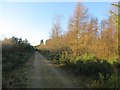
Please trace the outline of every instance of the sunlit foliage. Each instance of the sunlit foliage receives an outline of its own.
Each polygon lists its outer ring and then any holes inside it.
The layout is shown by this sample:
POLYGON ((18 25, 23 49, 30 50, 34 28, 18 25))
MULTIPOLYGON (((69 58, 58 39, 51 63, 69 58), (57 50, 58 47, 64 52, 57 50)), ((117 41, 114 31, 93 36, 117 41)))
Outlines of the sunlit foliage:
MULTIPOLYGON (((97 18, 89 16, 88 10, 89 9, 85 8, 83 4, 79 2, 80 3, 77 3, 73 13, 70 17, 68 23, 68 29, 66 33, 62 34, 60 33, 61 31, 61 24, 59 21, 55 19, 56 21, 56 23, 54 23, 52 29, 51 37, 48 41, 47 39, 45 46, 44 44, 44 48, 40 45, 37 47, 42 51, 44 51, 45 52, 43 53, 52 58, 49 59, 57 60, 60 64, 63 64, 68 67, 74 69, 74 72, 77 74, 89 76, 96 77, 100 79, 101 79, 101 77, 99 78, 99 73, 101 73, 106 80, 106 81, 103 80, 104 85, 101 84, 101 87, 105 87, 106 86, 111 87, 110 85, 114 82, 118 84, 116 85, 118 88, 119 83, 114 79, 118 78, 120 72, 119 63, 118 42, 119 38, 118 37, 118 25, 119 27, 118 20, 119 14, 117 14, 112 10, 110 14, 109 15, 108 19, 105 19, 100 22, 102 23, 97 23, 99 22, 97 18), (116 73, 118 74, 113 74, 116 73)), ((119 8, 119 4, 114 4, 112 5, 118 8, 119 8)), ((95 85, 99 84, 99 81, 95 81, 96 83, 95 85)), ((115 87, 114 84, 113 87, 115 87)), ((100 87, 99 85, 97 86, 100 87)))

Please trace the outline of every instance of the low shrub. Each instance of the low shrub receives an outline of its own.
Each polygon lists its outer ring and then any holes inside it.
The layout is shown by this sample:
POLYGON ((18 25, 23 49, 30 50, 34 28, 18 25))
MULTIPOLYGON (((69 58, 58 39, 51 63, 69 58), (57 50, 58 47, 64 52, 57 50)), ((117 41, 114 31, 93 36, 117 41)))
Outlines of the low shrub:
POLYGON ((113 70, 113 66, 106 61, 105 60, 101 61, 96 61, 98 60, 94 61, 96 60, 87 60, 85 61, 81 59, 79 60, 77 60, 76 63, 76 72, 87 76, 98 76, 100 72, 101 73, 104 75, 104 76, 108 74, 112 74, 114 71, 113 70))
POLYGON ((120 74, 120 61, 116 61, 114 64, 116 65, 114 65, 118 73, 120 74))
POLYGON ((23 40, 20 38, 21 39, 14 37, 8 39, 7 38, 2 41, 2 53, 3 51, 2 56, 2 76, 6 82, 3 82, 3 85, 5 87, 4 85, 6 85, 5 83, 7 82, 9 77, 13 74, 10 73, 14 73, 13 72, 16 68, 17 67, 18 67, 26 62, 27 62, 28 58, 33 54, 34 50, 34 48, 29 44, 27 40, 23 40))
POLYGON ((105 76, 108 74, 112 74, 114 71, 113 65, 109 63, 109 62, 105 60, 101 60, 97 59, 94 55, 88 55, 88 57, 86 53, 85 55, 84 55, 80 57, 76 58, 76 62, 74 63, 75 65, 74 66, 76 67, 75 70, 77 74, 80 74, 88 76, 93 76, 98 77, 99 75, 99 73, 101 73, 105 76))
POLYGON ((115 73, 107 76, 108 77, 103 77, 105 76, 100 73, 99 75, 99 79, 94 81, 91 83, 91 87, 104 88, 120 88, 120 74, 115 73))
POLYGON ((75 62, 76 60, 76 62, 80 60, 87 61, 91 60, 94 61, 92 60, 96 61, 97 59, 98 58, 94 55, 85 53, 85 54, 82 55, 76 58, 75 62))

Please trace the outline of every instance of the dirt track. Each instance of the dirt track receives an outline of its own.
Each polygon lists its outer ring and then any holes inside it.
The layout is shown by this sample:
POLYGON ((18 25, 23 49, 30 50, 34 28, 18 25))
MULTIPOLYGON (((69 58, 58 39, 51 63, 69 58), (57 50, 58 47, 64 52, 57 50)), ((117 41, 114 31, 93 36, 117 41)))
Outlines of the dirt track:
POLYGON ((69 88, 74 87, 71 80, 67 78, 62 70, 58 67, 57 67, 48 60, 45 59, 47 58, 44 58, 41 54, 36 51, 35 54, 33 66, 33 72, 31 78, 31 83, 29 85, 30 88, 69 88))

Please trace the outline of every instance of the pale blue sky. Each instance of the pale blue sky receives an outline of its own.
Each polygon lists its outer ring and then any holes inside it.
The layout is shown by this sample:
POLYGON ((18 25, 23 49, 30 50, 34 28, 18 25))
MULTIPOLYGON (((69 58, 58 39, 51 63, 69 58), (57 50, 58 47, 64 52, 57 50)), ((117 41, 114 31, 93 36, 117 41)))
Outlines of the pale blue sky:
MULTIPOLYGON (((13 35, 18 37, 22 37, 23 39, 27 38, 32 45, 36 45, 39 44, 41 39, 43 39, 45 40, 49 38, 50 30, 51 30, 52 22, 54 16, 60 14, 58 15, 63 15, 62 20, 62 25, 63 31, 66 31, 67 29, 67 25, 69 17, 73 14, 73 11, 75 7, 76 3, 68 2, 48 2, 44 3, 40 2, 21 2, 17 3, 13 2, 8 2, 10 3, 0 3, 0 38, 7 37, 12 37, 13 35)), ((91 13, 91 15, 98 18, 100 22, 103 18, 107 18, 108 14, 108 10, 109 10, 111 6, 111 2, 84 2, 84 5, 89 9, 89 13, 91 13)))

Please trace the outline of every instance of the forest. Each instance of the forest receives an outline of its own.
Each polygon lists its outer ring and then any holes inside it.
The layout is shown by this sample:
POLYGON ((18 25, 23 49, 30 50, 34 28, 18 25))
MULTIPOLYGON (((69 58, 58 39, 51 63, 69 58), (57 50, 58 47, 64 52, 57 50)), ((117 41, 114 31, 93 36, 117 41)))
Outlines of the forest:
POLYGON ((56 15, 52 24, 51 35, 50 39, 46 40, 45 44, 44 44, 42 39, 40 45, 36 46, 40 53, 41 53, 46 56, 51 60, 55 61, 56 62, 62 66, 68 69, 72 69, 72 72, 77 75, 89 76, 90 77, 94 78, 93 83, 92 81, 91 87, 105 87, 120 88, 120 61, 119 57, 120 53, 119 52, 119 48, 120 46, 118 42, 119 38, 119 33, 118 29, 119 25, 119 14, 118 10, 120 6, 119 4, 112 4, 113 10, 108 11, 109 13, 109 18, 104 20, 100 21, 102 23, 97 23, 99 22, 97 18, 91 17, 88 12, 88 10, 81 2, 77 3, 72 15, 69 19, 67 32, 63 33, 62 34, 61 17, 60 15, 56 15))
MULTIPOLYGON (((69 20, 67 24, 67 28, 66 32, 63 32, 63 30, 61 21, 62 21, 61 15, 55 15, 54 20, 53 20, 51 29, 50 38, 45 41, 41 40, 39 45, 35 46, 33 46, 29 43, 27 39, 23 40, 24 39, 20 38, 14 36, 10 38, 4 38, 4 40, 0 40, 2 43, 2 88, 18 87, 16 88, 21 87, 25 88, 26 86, 25 81, 21 81, 21 79, 25 79, 28 84, 29 78, 29 77, 25 78, 21 75, 25 72, 25 70, 20 72, 19 71, 21 68, 24 69, 25 63, 29 62, 28 65, 32 65, 26 70, 31 70, 32 74, 28 72, 26 73, 34 77, 39 76, 43 77, 40 82, 41 86, 42 86, 41 82, 43 81, 43 87, 46 81, 47 82, 46 86, 51 79, 50 85, 52 83, 52 79, 49 77, 56 77, 52 75, 60 76, 57 71, 58 69, 53 68, 52 64, 48 62, 48 61, 52 62, 53 62, 57 65, 58 65, 63 69, 67 70, 71 73, 77 77, 80 76, 84 76, 87 80, 87 78, 91 79, 91 81, 87 83, 85 83, 87 88, 120 88, 120 57, 119 59, 120 51, 120 46, 119 42, 120 36, 119 28, 120 22, 120 16, 119 12, 120 4, 118 3, 114 3, 111 5, 112 9, 108 11, 109 13, 107 18, 101 21, 98 21, 98 18, 91 16, 88 8, 84 6, 85 5, 81 2, 77 2, 76 5, 72 14, 69 18, 69 20), (19 80, 16 72, 18 72, 20 77, 19 80), (19 81, 21 84, 17 85, 19 81), (45 61, 47 57, 47 59, 49 60, 45 61), (30 60, 31 57, 31 62, 30 60), (43 74, 40 73, 42 72, 43 74)), ((55 82, 60 81, 53 78, 54 83, 57 85, 52 85, 54 86, 58 85, 55 82)), ((39 82, 36 78, 32 81, 39 82)), ((61 82, 63 81, 64 82, 66 80, 61 80, 61 82)), ((62 73, 61 76, 63 75, 62 73)), ((59 85, 58 86, 61 88, 59 85)))
POLYGON ((12 38, 5 38, 2 42, 2 86, 3 88, 10 87, 10 85, 13 83, 9 80, 12 80, 11 77, 13 78, 14 77, 13 74, 14 70, 18 67, 22 67, 23 64, 27 62, 31 55, 33 54, 34 50, 33 45, 32 47, 26 39, 24 40, 21 39, 23 38, 18 38, 13 36, 12 38))

